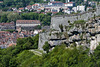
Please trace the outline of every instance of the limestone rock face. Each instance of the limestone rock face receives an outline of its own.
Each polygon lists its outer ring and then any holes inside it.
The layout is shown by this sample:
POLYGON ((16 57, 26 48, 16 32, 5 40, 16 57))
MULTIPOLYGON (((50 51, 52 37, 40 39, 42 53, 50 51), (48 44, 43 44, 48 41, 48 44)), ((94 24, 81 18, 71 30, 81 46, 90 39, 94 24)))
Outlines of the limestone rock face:
POLYGON ((93 20, 95 21, 88 21, 88 20, 96 15, 96 16, 100 15, 100 6, 98 6, 96 10, 96 11, 85 12, 85 13, 74 15, 66 15, 54 16, 51 18, 51 22, 50 29, 54 31, 44 32, 46 33, 40 33, 39 36, 39 40, 38 49, 43 50, 43 48, 42 48, 46 41, 48 41, 48 43, 49 43, 51 47, 58 45, 61 45, 61 43, 64 43, 68 45, 69 47, 71 43, 72 44, 76 44, 76 46, 81 45, 83 45, 90 48, 90 50, 94 50, 99 43, 97 42, 100 42, 100 17, 99 19, 97 18, 96 17, 97 21, 93 20), (65 25, 66 26, 70 26, 70 22, 71 24, 73 23, 75 23, 73 22, 78 20, 85 20, 89 22, 85 22, 87 23, 84 25, 88 24, 85 28, 79 25, 78 28, 74 25, 74 27, 67 31, 65 31, 65 25), (61 25, 63 25, 63 29, 64 31, 62 32, 61 33, 61 28, 60 30, 59 25, 63 24, 61 25), (65 32, 66 34, 66 35, 64 34, 65 32))

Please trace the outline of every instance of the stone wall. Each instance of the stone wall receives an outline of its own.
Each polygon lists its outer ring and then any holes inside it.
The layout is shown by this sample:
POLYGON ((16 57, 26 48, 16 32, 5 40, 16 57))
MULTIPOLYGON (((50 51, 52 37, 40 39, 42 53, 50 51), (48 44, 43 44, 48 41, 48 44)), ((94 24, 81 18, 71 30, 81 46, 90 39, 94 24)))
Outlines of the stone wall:
POLYGON ((98 6, 96 10, 97 11, 89 11, 84 13, 73 15, 61 15, 53 16, 51 19, 51 24, 50 28, 52 29, 59 30, 59 26, 61 23, 64 27, 65 24, 66 26, 69 25, 68 21, 70 21, 70 23, 74 23, 72 22, 79 20, 83 20, 87 21, 89 18, 94 17, 95 14, 96 16, 100 15, 100 11, 99 13, 100 9, 100 7, 98 6))
POLYGON ((43 50, 43 48, 42 48, 46 41, 48 41, 48 33, 40 33, 39 35, 39 39, 38 48, 39 50, 43 50))
MULTIPOLYGON (((65 24, 66 26, 70 24, 68 22, 69 20, 71 24, 72 23, 77 20, 86 20, 86 21, 92 17, 94 17, 95 14, 96 16, 100 15, 100 11, 99 13, 100 9, 100 7, 98 6, 96 10, 97 11, 91 11, 80 14, 74 15, 65 15, 53 16, 51 19, 51 23, 50 27, 51 29, 60 30, 59 26, 61 23, 64 27, 65 24)), ((38 49, 43 50, 43 48, 42 48, 46 41, 49 41, 50 35, 49 36, 50 32, 46 32, 44 33, 40 33, 39 36, 39 40, 38 49)), ((90 48, 92 49, 93 46, 91 44, 90 48)), ((53 38, 56 38, 54 35, 53 38)), ((99 39, 100 38, 96 39, 99 40, 99 39)), ((99 37, 99 36, 98 35, 98 37, 99 37)), ((92 44, 92 41, 91 42, 92 44)), ((94 49, 94 48, 93 47, 93 49, 94 49)))

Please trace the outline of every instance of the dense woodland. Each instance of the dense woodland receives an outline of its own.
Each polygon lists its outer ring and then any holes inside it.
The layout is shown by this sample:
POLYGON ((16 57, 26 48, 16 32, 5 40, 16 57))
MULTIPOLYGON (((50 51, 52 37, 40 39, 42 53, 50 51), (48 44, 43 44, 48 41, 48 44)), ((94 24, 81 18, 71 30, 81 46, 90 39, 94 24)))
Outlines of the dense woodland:
POLYGON ((16 22, 16 20, 40 20, 40 21, 43 26, 48 25, 50 25, 51 19, 51 13, 47 13, 46 15, 41 13, 39 13, 41 14, 32 12, 26 13, 21 13, 21 14, 10 12, 2 12, 4 13, 0 14, 0 23, 4 23, 13 21, 16 22))
MULTIPOLYGON (((76 48, 77 47, 72 46, 71 48, 67 48, 66 50, 66 46, 67 45, 63 44, 59 46, 56 46, 53 50, 53 51, 46 53, 48 54, 44 54, 41 56, 36 55, 32 52, 28 50, 31 49, 37 49, 38 45, 38 35, 34 36, 36 37, 31 37, 20 39, 17 40, 17 45, 15 46, 4 49, 0 49, 0 67, 99 67, 100 65, 100 45, 93 51, 95 52, 91 54, 88 48, 84 47, 81 46, 76 48)), ((47 44, 49 43, 44 43, 47 44)))

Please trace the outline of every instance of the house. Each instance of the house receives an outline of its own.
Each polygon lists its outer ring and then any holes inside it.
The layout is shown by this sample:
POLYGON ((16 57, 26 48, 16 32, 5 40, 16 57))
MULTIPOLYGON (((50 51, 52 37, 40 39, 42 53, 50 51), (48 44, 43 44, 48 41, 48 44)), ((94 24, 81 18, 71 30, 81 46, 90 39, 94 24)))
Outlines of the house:
POLYGON ((73 10, 69 10, 71 9, 67 8, 62 11, 65 13, 70 14, 75 11, 73 10))
POLYGON ((24 11, 24 8, 19 8, 18 12, 19 11, 20 12, 24 11))
POLYGON ((59 1, 52 1, 54 2, 49 2, 48 5, 53 6, 63 6, 63 3, 59 1))
POLYGON ((17 8, 12 8, 13 11, 17 11, 17 8))
POLYGON ((60 10, 60 8, 55 8, 51 9, 51 12, 59 12, 60 10))
POLYGON ((0 29, 3 30, 15 30, 15 23, 13 22, 9 22, 11 23, 0 23, 0 29))
POLYGON ((79 6, 77 6, 77 11, 79 11, 84 12, 85 10, 85 6, 83 5, 79 6))
POLYGON ((16 23, 16 27, 17 29, 16 30, 21 27, 22 30, 33 30, 36 26, 41 25, 40 21, 38 20, 17 20, 16 23))
POLYGON ((94 9, 91 7, 87 7, 87 11, 90 10, 94 9))
POLYGON ((77 7, 73 7, 72 10, 74 10, 75 13, 77 13, 77 7))
POLYGON ((56 1, 54 0, 50 0, 50 2, 56 1))
POLYGON ((39 8, 38 7, 37 12, 40 12, 42 10, 39 8))
POLYGON ((33 6, 29 5, 25 7, 25 10, 32 11, 32 7, 33 6))
POLYGON ((70 2, 70 0, 66 0, 66 3, 70 2))
POLYGON ((91 6, 95 6, 97 4, 93 1, 89 1, 88 4, 91 6))
POLYGON ((3 3, 3 1, 0 1, 0 3, 3 3))
POLYGON ((32 9, 37 10, 35 9, 39 8, 39 4, 33 4, 32 7, 32 9))
POLYGON ((42 1, 46 1, 48 0, 44 0, 42 1))
POLYGON ((34 34, 38 34, 39 33, 38 30, 34 30, 34 34))
POLYGON ((51 12, 51 8, 45 8, 45 12, 51 12))
POLYGON ((71 13, 70 9, 68 8, 66 9, 64 9, 63 12, 69 14, 71 13))
POLYGON ((41 30, 34 30, 35 31, 32 33, 37 34, 43 31, 41 30))
POLYGON ((75 5, 75 3, 73 2, 67 2, 69 3, 64 3, 64 6, 67 7, 74 7, 75 5))

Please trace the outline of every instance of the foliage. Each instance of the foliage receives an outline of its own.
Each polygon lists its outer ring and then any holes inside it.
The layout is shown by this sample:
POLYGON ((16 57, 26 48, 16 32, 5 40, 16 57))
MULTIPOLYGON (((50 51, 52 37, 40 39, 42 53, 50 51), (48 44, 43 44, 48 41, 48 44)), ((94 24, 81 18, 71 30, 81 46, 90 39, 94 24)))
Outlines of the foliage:
POLYGON ((84 24, 86 22, 83 20, 77 20, 79 21, 75 21, 74 24, 84 24))
POLYGON ((18 47, 22 47, 21 48, 26 50, 27 49, 37 49, 38 47, 38 41, 39 35, 36 35, 36 36, 32 38, 32 37, 25 38, 21 38, 17 39, 17 43, 18 47))
MULTIPOLYGON (((50 25, 51 19, 51 13, 47 13, 46 15, 44 14, 40 14, 32 12, 26 13, 21 13, 21 14, 10 12, 4 12, 6 13, 2 13, 0 16, 0 20, 1 24, 3 21, 4 23, 13 21, 16 22, 16 20, 21 20, 19 19, 24 20, 40 20, 41 24, 41 25, 45 26, 46 25, 50 25)), ((38 27, 40 28, 39 25, 38 27)))
POLYGON ((45 42, 45 45, 43 46, 44 52, 45 50, 48 54, 50 47, 50 46, 48 42, 45 42))
POLYGON ((63 25, 61 24, 60 23, 59 27, 61 31, 62 33, 63 31, 63 25))
MULTIPOLYGON (((41 56, 34 55, 34 53, 29 51, 28 49, 31 49, 31 47, 33 48, 31 45, 30 47, 28 46, 27 45, 30 43, 37 44, 38 34, 37 36, 30 38, 31 37, 23 39, 18 39, 17 44, 16 46, 7 48, 5 49, 0 49, 0 67, 99 67, 100 65, 100 45, 98 46, 97 47, 94 51, 95 52, 91 54, 90 51, 90 49, 86 49, 88 48, 82 46, 76 47, 66 48, 66 45, 64 44, 57 46, 51 51, 46 54, 43 54, 42 58, 41 56), (23 44, 24 46, 25 44, 25 48, 24 47, 23 44), (26 44, 27 44, 26 46, 25 43, 26 44)), ((45 49, 47 50, 49 49, 49 45, 47 41, 45 44, 46 45, 45 49)))

